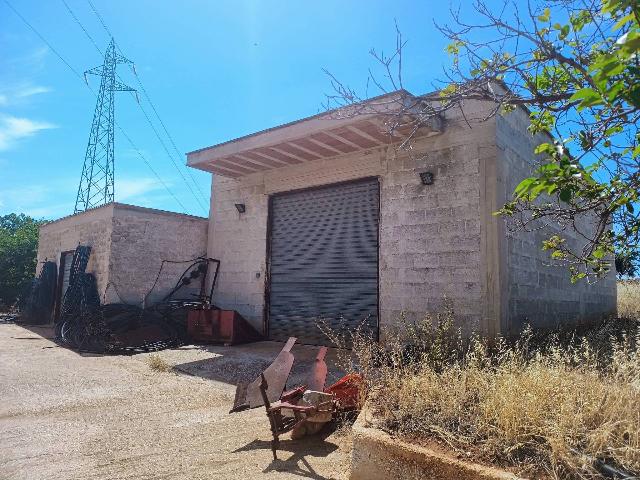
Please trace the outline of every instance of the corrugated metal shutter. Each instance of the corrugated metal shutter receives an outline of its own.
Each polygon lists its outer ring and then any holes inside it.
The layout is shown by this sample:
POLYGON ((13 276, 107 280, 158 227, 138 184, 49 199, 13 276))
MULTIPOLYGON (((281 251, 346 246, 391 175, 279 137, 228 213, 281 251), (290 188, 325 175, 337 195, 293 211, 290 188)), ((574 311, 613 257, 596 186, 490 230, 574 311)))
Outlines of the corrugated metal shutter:
POLYGON ((378 308, 378 250, 379 184, 377 178, 356 182, 276 195, 271 200, 270 285, 269 310, 269 336, 275 340, 285 340, 290 336, 297 336, 300 342, 311 344, 329 344, 329 340, 315 324, 321 319, 333 329, 344 334, 353 330, 359 326, 377 338, 378 308))

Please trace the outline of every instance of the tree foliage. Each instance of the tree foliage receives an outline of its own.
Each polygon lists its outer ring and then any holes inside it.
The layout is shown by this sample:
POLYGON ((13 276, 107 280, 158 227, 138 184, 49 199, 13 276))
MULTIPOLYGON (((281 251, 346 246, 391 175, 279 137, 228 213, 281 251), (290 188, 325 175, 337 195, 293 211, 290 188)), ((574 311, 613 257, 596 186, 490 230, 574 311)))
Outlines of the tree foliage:
POLYGON ((616 272, 619 278, 632 278, 636 276, 638 267, 639 255, 638 251, 628 251, 626 252, 618 252, 615 257, 615 264, 616 272))
MULTIPOLYGON (((445 70, 437 102, 420 100, 408 106, 416 123, 414 131, 432 116, 463 107, 465 101, 472 99, 494 101, 495 108, 491 115, 506 114, 522 105, 530 111, 531 134, 548 133, 551 140, 536 148, 539 166, 530 178, 524 179, 516 188, 512 199, 499 213, 510 217, 510 226, 521 229, 537 229, 553 223, 555 233, 547 238, 542 246, 555 262, 567 265, 574 281, 602 276, 612 269, 615 250, 625 255, 637 250, 640 237, 640 135, 637 130, 640 112, 640 2, 636 0, 494 0, 461 2, 461 9, 451 11, 452 23, 436 26, 449 40, 447 50, 452 57, 451 67, 445 70), (577 246, 562 234, 570 229, 582 240, 577 246)), ((371 51, 383 68, 383 79, 395 89, 402 88, 402 37, 398 31, 396 49, 389 55, 371 51)), ((357 104, 362 98, 331 76, 335 94, 327 97, 339 105, 357 104)), ((372 83, 384 91, 384 84, 371 75, 372 83)))
POLYGON ((513 199, 500 212, 515 217, 520 228, 534 228, 542 222, 551 222, 578 232, 583 240, 579 248, 569 244, 562 234, 550 236, 543 245, 554 260, 568 263, 574 281, 586 277, 603 275, 612 268, 613 252, 618 250, 624 258, 637 249, 640 221, 636 207, 640 184, 640 136, 638 132, 640 113, 640 3, 633 0, 556 0, 529 4, 525 13, 520 12, 517 4, 506 4, 501 12, 491 8, 481 1, 475 2, 475 11, 485 23, 465 24, 456 13, 456 28, 440 28, 452 41, 449 47, 455 67, 450 76, 451 82, 444 92, 445 96, 480 96, 494 100, 501 109, 508 112, 517 105, 527 105, 531 110, 531 133, 547 132, 552 134, 556 141, 540 144, 535 152, 543 160, 532 176, 523 180, 515 190, 513 199), (490 30, 491 40, 479 40, 478 33, 490 30), (507 90, 494 89, 495 81, 504 84, 507 90), (468 70, 461 68, 461 55, 468 70), (584 221, 587 216, 597 222, 584 221))
POLYGON ((0 217, 0 303, 11 305, 29 284, 35 273, 38 237, 38 230, 43 221, 34 219, 24 214, 10 214, 0 217))

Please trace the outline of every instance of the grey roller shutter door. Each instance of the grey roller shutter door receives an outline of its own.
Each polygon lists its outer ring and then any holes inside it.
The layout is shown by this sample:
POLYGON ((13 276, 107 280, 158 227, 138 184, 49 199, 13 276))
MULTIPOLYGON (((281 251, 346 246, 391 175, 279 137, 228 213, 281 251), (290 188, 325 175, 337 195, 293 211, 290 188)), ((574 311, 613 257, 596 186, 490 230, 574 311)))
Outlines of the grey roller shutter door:
POLYGON ((319 319, 336 331, 345 334, 359 327, 377 338, 378 310, 378 253, 379 185, 377 178, 276 195, 271 200, 270 277, 269 300, 269 336, 275 340, 285 340, 290 336, 298 337, 301 343, 314 344, 330 344, 329 340, 316 325, 319 319))

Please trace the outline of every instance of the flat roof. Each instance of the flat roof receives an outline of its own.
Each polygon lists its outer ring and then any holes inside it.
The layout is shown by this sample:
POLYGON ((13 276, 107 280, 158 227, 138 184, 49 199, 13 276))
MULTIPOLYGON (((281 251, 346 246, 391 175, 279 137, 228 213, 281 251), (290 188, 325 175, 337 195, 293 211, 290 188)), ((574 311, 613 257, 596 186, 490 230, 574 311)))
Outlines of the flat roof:
MULTIPOLYGON (((416 119, 412 118, 390 129, 390 119, 396 122, 400 116, 409 117, 413 106, 423 100, 404 90, 398 90, 368 100, 311 116, 187 153, 187 165, 224 176, 235 178, 288 166, 324 159, 385 146, 399 142, 415 131, 416 119)), ((428 125, 421 125, 418 132, 422 135, 432 135, 442 132, 442 123, 440 117, 434 117, 428 125)))
POLYGON ((203 217, 187 214, 139 206, 117 202, 111 202, 83 211, 72 214, 53 220, 47 222, 41 225, 42 227, 54 224, 75 217, 77 217, 104 209, 111 208, 117 209, 138 211, 167 216, 175 216, 186 217, 195 220, 201 220, 208 221, 208 217, 203 217))

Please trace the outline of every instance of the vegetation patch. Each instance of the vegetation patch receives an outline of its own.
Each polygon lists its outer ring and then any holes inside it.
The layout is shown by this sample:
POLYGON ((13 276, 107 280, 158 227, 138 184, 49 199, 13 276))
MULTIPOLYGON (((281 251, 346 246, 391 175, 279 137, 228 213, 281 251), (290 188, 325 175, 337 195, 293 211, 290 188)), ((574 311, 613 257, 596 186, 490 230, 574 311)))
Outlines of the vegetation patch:
POLYGON ((354 348, 348 367, 363 373, 367 384, 365 394, 381 429, 418 443, 437 443, 467 458, 512 469, 521 475, 537 478, 600 478, 604 468, 640 473, 640 333, 636 321, 611 321, 581 335, 567 332, 539 335, 527 330, 513 343, 502 340, 491 343, 479 337, 466 338, 454 326, 452 310, 405 326, 408 336, 391 339, 383 347, 356 333, 353 338, 354 348))
POLYGON ((0 217, 0 312, 14 304, 20 295, 23 295, 30 285, 36 270, 37 246, 39 226, 45 221, 34 219, 23 214, 9 214, 0 217))
POLYGON ((640 319, 640 280, 636 279, 626 280, 618 281, 617 288, 617 293, 618 301, 617 306, 618 310, 618 314, 621 318, 634 319, 640 319))
POLYGON ((169 372, 173 371, 173 367, 163 359, 160 355, 156 354, 151 354, 147 357, 146 361, 150 368, 155 371, 160 372, 169 372))

